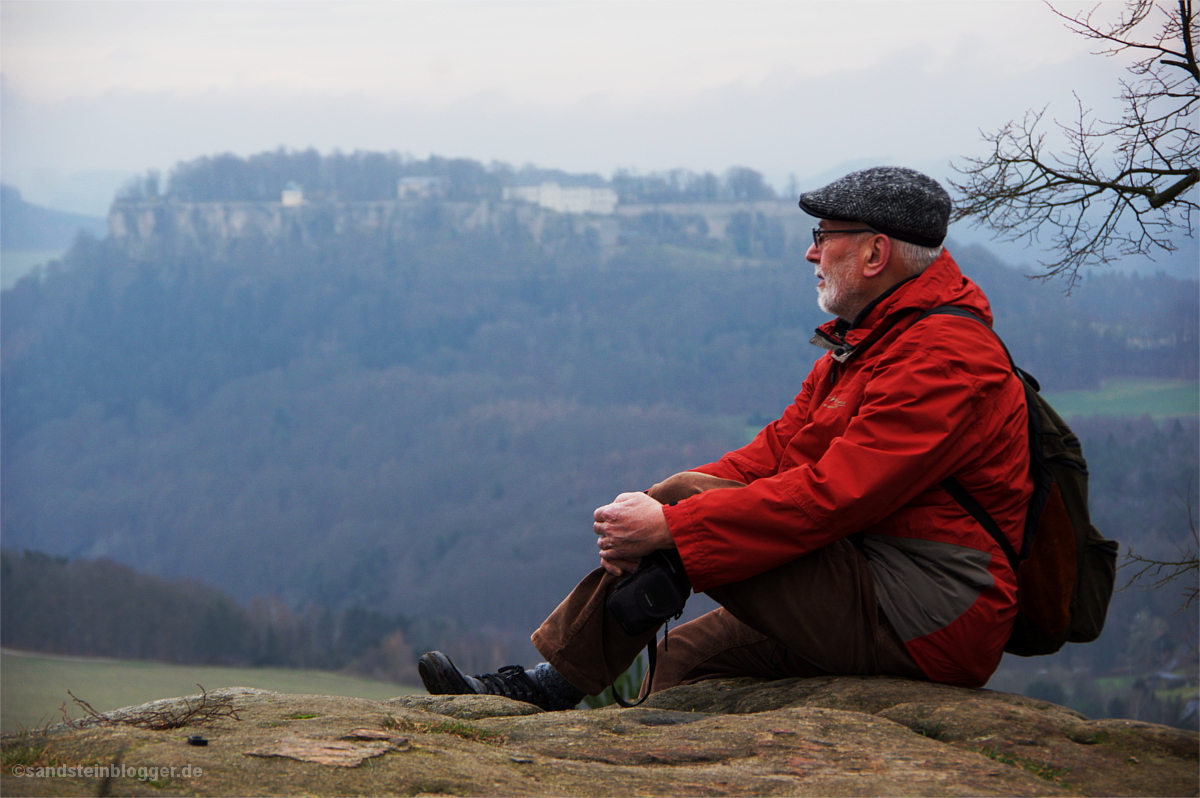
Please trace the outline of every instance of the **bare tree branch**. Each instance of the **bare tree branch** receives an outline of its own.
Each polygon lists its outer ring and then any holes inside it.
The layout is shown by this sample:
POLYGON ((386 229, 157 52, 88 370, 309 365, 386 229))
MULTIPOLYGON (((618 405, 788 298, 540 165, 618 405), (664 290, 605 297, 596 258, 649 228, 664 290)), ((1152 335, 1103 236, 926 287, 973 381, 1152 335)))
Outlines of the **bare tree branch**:
POLYGON ((1195 20, 1192 0, 1178 0, 1175 5, 1147 0, 1128 0, 1124 15, 1107 30, 1092 23, 1094 11, 1075 18, 1052 9, 1072 31, 1108 45, 1097 56, 1136 51, 1145 55, 1127 68, 1134 79, 1121 82, 1122 116, 1116 121, 1098 120, 1077 96, 1075 120, 1052 123, 1065 144, 1059 152, 1047 144, 1044 108, 983 137, 991 152, 953 166, 964 179, 950 182, 960 195, 954 219, 970 219, 999 233, 1002 240, 1048 243, 1055 259, 1042 264, 1044 278, 1063 276, 1072 288, 1082 267, 1102 266, 1128 256, 1148 257, 1177 249, 1172 234, 1180 229, 1191 238, 1193 214, 1200 208, 1190 190, 1200 182, 1200 138, 1193 119, 1200 102, 1200 72, 1193 44, 1195 20), (1134 32, 1158 19, 1159 27, 1151 40, 1134 39, 1134 32))
POLYGON ((1138 555, 1131 547, 1127 553, 1127 562, 1122 564, 1122 568, 1132 567, 1136 568, 1122 590, 1127 589, 1143 579, 1143 590, 1152 590, 1182 579, 1189 579, 1183 590, 1184 602, 1179 609, 1183 611, 1191 606, 1200 596, 1200 584, 1196 581, 1200 573, 1200 535, 1198 531, 1194 508, 1190 499, 1191 485, 1189 480, 1187 497, 1183 497, 1191 539, 1187 546, 1179 546, 1177 559, 1163 560, 1138 555))

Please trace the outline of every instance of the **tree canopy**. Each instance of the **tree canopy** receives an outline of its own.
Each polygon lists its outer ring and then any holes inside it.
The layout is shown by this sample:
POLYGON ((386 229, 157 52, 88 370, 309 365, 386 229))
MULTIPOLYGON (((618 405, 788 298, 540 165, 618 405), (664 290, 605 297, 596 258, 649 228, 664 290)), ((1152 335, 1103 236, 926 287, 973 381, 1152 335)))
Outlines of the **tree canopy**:
POLYGON ((1191 190, 1200 180, 1200 139, 1193 116, 1200 97, 1200 73, 1194 48, 1195 18, 1192 0, 1180 0, 1174 5, 1146 0, 1129 0, 1118 22, 1105 26, 1093 22, 1094 11, 1074 17, 1055 11, 1075 33, 1102 43, 1098 55, 1134 54, 1136 58, 1121 83, 1122 116, 1114 121, 1095 118, 1076 95, 1077 117, 1069 122, 1054 122, 1066 144, 1058 151, 1047 142, 1045 108, 1033 111, 984 137, 992 152, 954 166, 963 179, 950 182, 960 194, 955 219, 973 218, 1010 240, 1048 240, 1052 260, 1042 263, 1046 277, 1061 275, 1074 287, 1080 268, 1105 265, 1124 257, 1175 251, 1177 231, 1194 237, 1193 221, 1197 203, 1191 190))

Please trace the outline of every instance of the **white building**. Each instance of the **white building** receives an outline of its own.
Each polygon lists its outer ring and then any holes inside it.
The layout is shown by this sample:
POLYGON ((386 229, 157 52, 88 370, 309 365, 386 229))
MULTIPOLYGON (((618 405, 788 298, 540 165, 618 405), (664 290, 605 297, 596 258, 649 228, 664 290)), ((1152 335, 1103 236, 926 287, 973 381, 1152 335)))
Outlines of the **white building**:
POLYGON ((444 193, 444 182, 442 178, 430 176, 419 176, 415 177, 404 177, 399 180, 397 188, 397 198, 402 199, 426 199, 436 197, 444 193))
POLYGON ((304 193, 302 187, 294 181, 289 181, 282 190, 281 197, 281 202, 284 207, 298 207, 304 204, 304 193))
POLYGON ((617 193, 610 188, 596 188, 583 186, 563 187, 555 182, 545 182, 538 186, 506 187, 503 194, 504 199, 536 203, 541 207, 561 213, 608 215, 613 214, 618 201, 617 193))

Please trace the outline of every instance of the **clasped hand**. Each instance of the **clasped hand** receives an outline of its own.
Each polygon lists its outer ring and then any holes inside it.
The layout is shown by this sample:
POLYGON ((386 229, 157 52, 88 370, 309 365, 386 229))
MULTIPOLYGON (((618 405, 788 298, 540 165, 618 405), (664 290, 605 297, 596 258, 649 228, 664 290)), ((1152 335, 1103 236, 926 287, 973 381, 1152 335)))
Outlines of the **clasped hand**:
POLYGON ((660 503, 645 493, 621 493, 614 501, 595 510, 593 528, 597 536, 602 568, 616 576, 633 572, 642 557, 656 550, 674 548, 674 543, 660 503))

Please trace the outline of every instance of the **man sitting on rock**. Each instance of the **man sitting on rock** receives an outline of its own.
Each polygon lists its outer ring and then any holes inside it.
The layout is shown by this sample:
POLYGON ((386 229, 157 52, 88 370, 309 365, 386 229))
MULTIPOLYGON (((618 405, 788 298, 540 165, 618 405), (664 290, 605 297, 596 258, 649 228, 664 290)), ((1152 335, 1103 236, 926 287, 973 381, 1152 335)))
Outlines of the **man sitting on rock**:
POLYGON ((1007 558, 989 534, 939 483, 953 476, 987 511, 1018 548, 1031 488, 1024 393, 1001 343, 982 323, 950 315, 920 316, 941 305, 962 308, 991 324, 989 301, 942 247, 951 213, 950 197, 935 180, 907 168, 879 167, 853 173, 800 197, 800 208, 820 220, 805 258, 815 266, 819 307, 838 317, 819 328, 812 342, 828 350, 814 365, 793 404, 750 443, 709 464, 672 476, 643 493, 624 493, 594 513, 601 565, 583 580, 531 637, 546 661, 529 671, 515 665, 477 677, 464 676, 440 651, 422 655, 418 669, 430 694, 500 694, 553 710, 573 708, 584 695, 600 693, 628 668, 657 631, 628 636, 606 608, 608 594, 650 552, 675 549, 694 590, 709 594, 721 607, 670 631, 669 647, 660 645, 650 691, 717 676, 789 677, 887 674, 971 687, 984 685, 998 664, 1015 615, 1016 580, 1007 558))

